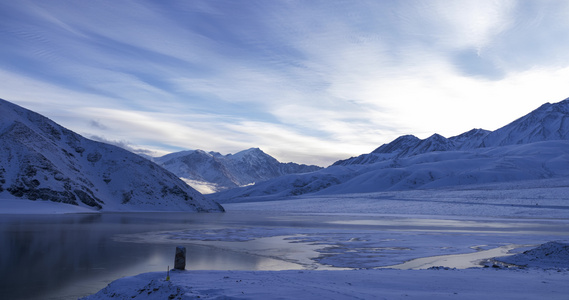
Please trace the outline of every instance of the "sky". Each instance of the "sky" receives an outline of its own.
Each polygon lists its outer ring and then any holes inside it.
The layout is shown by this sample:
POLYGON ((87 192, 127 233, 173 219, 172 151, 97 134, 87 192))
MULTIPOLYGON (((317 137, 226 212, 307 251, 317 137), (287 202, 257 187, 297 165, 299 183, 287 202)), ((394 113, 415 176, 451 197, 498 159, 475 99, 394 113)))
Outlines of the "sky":
POLYGON ((496 130, 547 102, 558 102, 569 96, 569 1, 491 1, 479 0, 469 1, 285 0, 203 0, 165 1, 136 0, 60 1, 0 0, 0 97, 37 112, 86 137, 119 145, 156 156, 178 151, 198 149, 229 154, 257 146, 280 161, 327 166, 335 161, 366 153, 407 133, 424 139, 435 133, 450 137, 475 128, 496 130))

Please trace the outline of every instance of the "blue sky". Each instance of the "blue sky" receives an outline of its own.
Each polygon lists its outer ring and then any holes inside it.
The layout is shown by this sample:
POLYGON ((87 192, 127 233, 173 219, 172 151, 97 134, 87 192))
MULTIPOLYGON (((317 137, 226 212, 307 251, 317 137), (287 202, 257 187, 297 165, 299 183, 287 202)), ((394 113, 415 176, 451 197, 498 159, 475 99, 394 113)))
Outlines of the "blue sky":
POLYGON ((0 97, 45 115, 64 126, 85 136, 164 154, 175 151, 194 149, 231 153, 257 146, 281 161, 291 161, 325 166, 337 160, 369 152, 403 134, 413 134, 423 139, 435 133, 449 137, 476 128, 495 130, 547 102, 557 102, 569 96, 569 1, 356 1, 252 1, 156 1, 57 1, 0 0, 0 97))

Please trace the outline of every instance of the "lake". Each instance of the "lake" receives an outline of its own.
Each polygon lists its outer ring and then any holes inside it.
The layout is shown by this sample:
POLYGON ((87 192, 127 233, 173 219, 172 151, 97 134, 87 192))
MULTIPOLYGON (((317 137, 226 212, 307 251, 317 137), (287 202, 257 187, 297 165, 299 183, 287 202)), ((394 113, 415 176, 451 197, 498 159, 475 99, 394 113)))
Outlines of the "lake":
POLYGON ((471 247, 473 243, 484 242, 481 250, 502 245, 496 241, 511 243, 546 241, 554 237, 567 238, 569 228, 566 221, 549 220, 447 220, 401 216, 342 215, 312 215, 267 213, 228 212, 223 214, 167 213, 85 214, 49 215, 0 215, 0 295, 6 299, 74 299, 96 292, 115 279, 145 272, 164 271, 173 267, 175 246, 179 244, 187 248, 187 270, 276 270, 291 269, 371 266, 373 254, 366 253, 372 250, 385 260, 378 264, 397 263, 423 255, 448 254, 471 247), (358 251, 367 255, 365 261, 358 262, 358 251), (314 256, 324 253, 322 260, 314 261, 314 256), (431 249, 424 246, 438 243, 442 244, 431 249), (445 244, 461 245, 454 248, 445 244))

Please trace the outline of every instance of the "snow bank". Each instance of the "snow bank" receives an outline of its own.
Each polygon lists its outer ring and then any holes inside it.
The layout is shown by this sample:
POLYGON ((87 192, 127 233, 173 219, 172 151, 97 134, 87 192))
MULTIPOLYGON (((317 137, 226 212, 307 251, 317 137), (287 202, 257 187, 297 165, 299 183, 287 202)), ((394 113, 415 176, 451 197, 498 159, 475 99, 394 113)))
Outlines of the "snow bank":
POLYGON ((565 269, 569 269, 569 244, 553 241, 541 245, 538 247, 512 256, 504 257, 497 259, 499 261, 520 266, 544 268, 565 269))
POLYGON ((569 294, 569 274, 565 272, 530 270, 498 270, 494 269, 434 270, 362 270, 340 271, 175 271, 170 273, 171 281, 166 281, 166 272, 147 273, 117 280, 96 294, 83 298, 85 300, 120 299, 299 299, 474 299, 566 299, 569 294))
POLYGON ((22 199, 0 199, 0 214, 54 214, 77 213, 97 213, 97 212, 89 208, 48 201, 34 201, 22 199))

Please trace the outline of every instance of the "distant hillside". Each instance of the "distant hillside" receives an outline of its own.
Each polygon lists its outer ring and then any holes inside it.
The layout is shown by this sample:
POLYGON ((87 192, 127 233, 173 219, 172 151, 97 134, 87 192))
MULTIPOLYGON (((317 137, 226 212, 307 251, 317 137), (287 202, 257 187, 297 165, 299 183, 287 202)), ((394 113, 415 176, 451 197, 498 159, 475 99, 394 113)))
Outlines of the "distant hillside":
POLYGON ((544 104, 532 112, 493 132, 481 129, 474 129, 457 136, 448 138, 435 134, 423 140, 411 135, 402 136, 387 144, 382 145, 371 153, 348 159, 335 162, 334 165, 368 164, 384 160, 411 156, 436 151, 446 151, 469 150, 485 147, 493 147, 554 140, 569 140, 569 135, 569 98, 554 104, 548 103, 544 104))
POLYGON ((284 175, 291 174, 304 173, 316 171, 321 169, 321 167, 304 165, 293 163, 282 163, 278 161, 258 148, 252 148, 234 154, 222 155, 216 152, 206 152, 201 150, 185 151, 170 154, 154 159, 155 162, 184 180, 202 192, 215 192, 253 184, 264 181, 284 175))
POLYGON ((265 200, 304 194, 334 194, 434 188, 472 184, 565 177, 569 177, 569 99, 553 104, 547 103, 532 112, 493 132, 480 129, 475 129, 454 137, 448 138, 435 134, 423 140, 411 135, 402 136, 387 144, 382 145, 372 152, 348 159, 339 161, 327 168, 313 173, 280 177, 254 186, 236 189, 207 196, 225 202, 237 202, 265 200))
POLYGON ((89 208, 93 210, 112 211, 223 211, 222 207, 215 202, 204 198, 200 193, 188 186, 174 175, 148 160, 118 147, 89 140, 59 125, 45 117, 4 100, 0 99, 0 201, 7 199, 21 199, 21 201, 50 201, 89 208))

